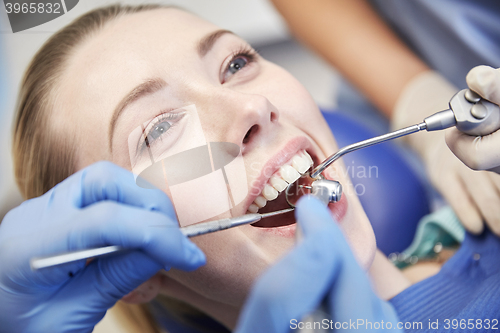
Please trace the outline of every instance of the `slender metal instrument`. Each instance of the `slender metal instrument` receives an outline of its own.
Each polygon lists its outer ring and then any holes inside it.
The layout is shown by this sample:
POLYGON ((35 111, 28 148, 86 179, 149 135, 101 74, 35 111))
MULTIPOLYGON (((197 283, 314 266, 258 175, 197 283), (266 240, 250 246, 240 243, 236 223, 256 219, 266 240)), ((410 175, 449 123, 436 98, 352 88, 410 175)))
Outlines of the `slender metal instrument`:
MULTIPOLYGON (((258 214, 260 213, 242 215, 237 217, 223 219, 195 224, 180 228, 181 232, 188 237, 193 237, 210 233, 257 222, 264 218, 270 217, 290 212, 294 210, 294 207, 267 213, 258 214)), ((108 246, 104 247, 75 251, 47 257, 33 258, 30 262, 31 268, 35 270, 73 262, 80 260, 93 258, 129 250, 119 246, 108 246)))
POLYGON ((470 89, 465 89, 460 91, 452 97, 449 103, 449 109, 438 112, 424 119, 421 123, 414 125, 386 134, 349 145, 341 149, 329 157, 312 171, 310 175, 311 178, 316 178, 330 165, 345 154, 380 143, 424 130, 431 131, 442 130, 454 126, 462 132, 470 135, 481 136, 491 134, 500 128, 500 110, 499 106, 484 99, 470 89))
POLYGON ((422 121, 422 123, 410 126, 396 131, 372 138, 349 145, 341 149, 329 157, 315 168, 313 170, 310 175, 313 178, 315 178, 329 166, 344 155, 351 152, 374 145, 380 143, 418 132, 422 130, 426 129, 426 123, 422 121))

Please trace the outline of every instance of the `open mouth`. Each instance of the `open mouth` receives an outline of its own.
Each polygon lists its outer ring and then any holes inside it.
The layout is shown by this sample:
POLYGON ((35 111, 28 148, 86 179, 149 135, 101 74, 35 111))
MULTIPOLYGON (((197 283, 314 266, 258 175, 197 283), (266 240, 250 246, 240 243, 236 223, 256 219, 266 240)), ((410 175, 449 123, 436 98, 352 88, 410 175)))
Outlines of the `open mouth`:
MULTIPOLYGON (((286 189, 288 185, 295 182, 311 168, 314 164, 313 159, 304 149, 297 153, 274 173, 271 176, 260 193, 249 207, 248 210, 249 213, 263 213, 277 211, 291 207, 286 200, 286 189)), ((296 223, 293 210, 292 212, 263 219, 251 225, 255 227, 266 228, 274 228, 286 226, 296 223)))

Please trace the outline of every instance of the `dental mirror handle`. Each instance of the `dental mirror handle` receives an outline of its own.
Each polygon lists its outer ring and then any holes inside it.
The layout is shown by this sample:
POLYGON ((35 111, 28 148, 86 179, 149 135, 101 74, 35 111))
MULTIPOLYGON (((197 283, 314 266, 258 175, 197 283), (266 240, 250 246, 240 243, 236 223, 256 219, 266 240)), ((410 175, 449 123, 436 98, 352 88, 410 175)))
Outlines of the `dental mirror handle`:
POLYGON ((317 178, 320 173, 322 172, 335 161, 344 155, 351 152, 374 145, 380 143, 397 138, 421 131, 422 130, 426 129, 426 123, 422 121, 422 123, 415 125, 410 126, 396 131, 372 138, 349 145, 341 149, 329 157, 315 168, 313 170, 310 175, 311 178, 317 178))
POLYGON ((488 135, 500 129, 500 107, 496 104, 490 102, 473 91, 468 89, 464 89, 455 94, 450 101, 449 106, 453 111, 456 122, 456 128, 466 134, 473 136, 483 136, 488 135))
POLYGON ((453 96, 449 103, 449 109, 438 112, 424 119, 422 123, 404 128, 396 131, 349 145, 341 149, 337 152, 329 157, 312 171, 310 177, 315 178, 335 161, 347 153, 371 146, 380 143, 418 132, 425 129, 428 131, 442 130, 454 126, 463 133, 475 136, 482 136, 490 134, 500 129, 500 107, 482 98, 472 90, 464 89, 453 96))
MULTIPOLYGON (((195 224, 180 228, 180 231, 187 237, 193 237, 219 231, 239 226, 257 222, 264 218, 291 212, 295 208, 289 208, 283 210, 261 214, 257 213, 253 214, 246 214, 241 216, 195 224)), ((30 261, 30 265, 33 270, 41 269, 85 259, 89 259, 120 252, 131 250, 118 246, 108 246, 104 247, 69 252, 57 255, 37 258, 32 258, 30 261)))
POLYGON ((499 106, 484 99, 472 90, 464 89, 455 94, 449 102, 449 109, 436 113, 424 119, 427 131, 442 130, 454 126, 463 133, 473 136, 483 136, 488 135, 500 129, 500 108, 499 106))

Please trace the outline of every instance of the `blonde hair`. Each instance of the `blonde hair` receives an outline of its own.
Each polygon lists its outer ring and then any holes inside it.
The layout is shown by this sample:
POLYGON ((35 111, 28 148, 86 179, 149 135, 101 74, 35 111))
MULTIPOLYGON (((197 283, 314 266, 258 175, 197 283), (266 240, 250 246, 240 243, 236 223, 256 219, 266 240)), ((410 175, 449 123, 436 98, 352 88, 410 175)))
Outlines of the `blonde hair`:
MULTIPOLYGON (((51 116, 54 105, 54 99, 53 92, 64 70, 68 60, 75 48, 88 38, 99 31, 109 22, 123 15, 162 8, 167 6, 155 5, 123 6, 119 4, 96 9, 83 15, 56 33, 41 47, 32 60, 25 74, 21 85, 14 125, 13 140, 13 157, 16 181, 22 194, 25 199, 36 197, 43 194, 76 171, 74 155, 76 144, 68 133, 56 133, 51 125, 51 116)), ((133 332, 160 332, 145 306, 137 305, 130 305, 119 302, 115 307, 119 309, 118 317, 122 320, 127 322, 126 326, 133 332)))

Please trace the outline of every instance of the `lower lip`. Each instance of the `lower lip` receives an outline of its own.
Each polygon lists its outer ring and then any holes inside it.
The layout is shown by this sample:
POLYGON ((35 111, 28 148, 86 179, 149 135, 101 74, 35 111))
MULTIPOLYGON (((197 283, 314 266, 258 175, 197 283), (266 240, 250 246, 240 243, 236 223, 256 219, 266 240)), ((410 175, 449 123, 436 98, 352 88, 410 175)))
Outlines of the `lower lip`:
POLYGON ((296 229, 297 224, 296 223, 285 226, 269 228, 258 228, 261 230, 267 233, 272 233, 273 235, 282 237, 287 238, 291 238, 295 237, 296 229))
POLYGON ((343 194, 338 202, 328 204, 328 207, 330 211, 333 218, 339 223, 341 223, 345 216, 347 212, 348 208, 348 201, 345 195, 346 194, 343 194))
MULTIPOLYGON (((333 218, 339 223, 341 223, 345 216, 347 212, 348 208, 348 201, 345 193, 342 193, 341 197, 339 201, 334 203, 329 203, 328 206, 329 209, 333 218)), ((322 173, 325 178, 325 179, 334 180, 328 173, 322 173)))
MULTIPOLYGON (((295 237, 297 223, 287 225, 278 227, 271 227, 267 228, 263 227, 254 227, 257 229, 261 231, 266 232, 266 234, 271 234, 275 236, 278 236, 286 238, 291 238, 295 237)), ((282 215, 285 216, 288 214, 294 214, 294 211, 292 211, 282 215)))

